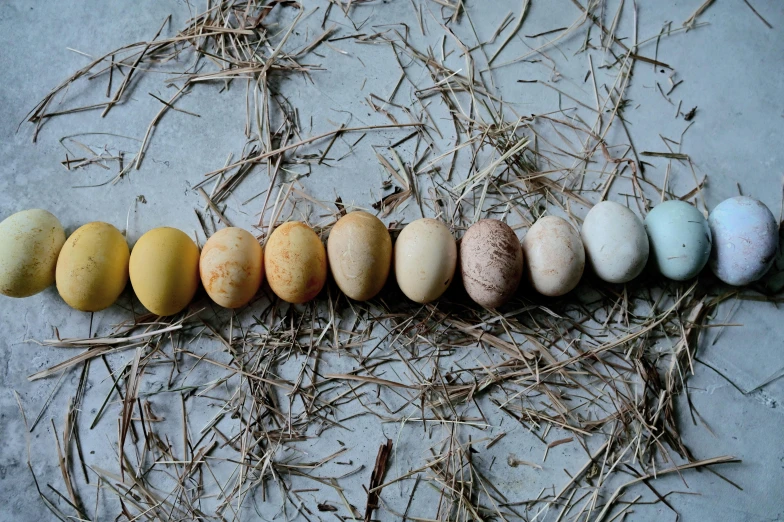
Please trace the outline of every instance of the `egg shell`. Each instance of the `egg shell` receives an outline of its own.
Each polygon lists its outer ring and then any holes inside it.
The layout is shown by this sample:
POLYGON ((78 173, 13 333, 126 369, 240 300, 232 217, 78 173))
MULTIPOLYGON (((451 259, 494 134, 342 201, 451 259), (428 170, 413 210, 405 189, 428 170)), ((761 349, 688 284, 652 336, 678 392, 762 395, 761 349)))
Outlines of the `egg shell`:
POLYGON ((503 305, 513 296, 518 287, 523 271, 523 251, 516 235, 510 227, 501 221, 490 219, 484 219, 477 222, 466 231, 460 243, 460 263, 463 285, 471 299, 484 307, 493 308, 503 305))
POLYGON ((710 266, 715 275, 727 284, 738 286, 748 284, 763 277, 774 261, 778 243, 778 226, 773 215, 766 205, 753 198, 741 196, 725 200, 713 209, 708 218, 714 244, 710 259, 710 266))
POLYGON ((329 266, 334 279, 341 291, 349 297, 359 301, 371 299, 383 288, 390 270, 392 254, 392 243, 387 227, 376 217, 364 211, 355 211, 343 216, 332 228, 327 243, 327 250, 329 266))
POLYGON ((567 220, 557 216, 544 216, 535 222, 525 236, 522 246, 526 261, 526 273, 531 286, 538 292, 547 296, 561 296, 575 288, 581 279, 585 264, 585 250, 580 236, 567 220))
POLYGON ((276 228, 267 241, 264 261, 268 281, 274 293, 283 300, 292 303, 303 303, 316 297, 325 284, 327 272, 327 261, 325 249, 317 234, 306 224, 299 222, 287 222, 276 228))
POLYGON ((67 239, 60 252, 56 267, 56 283, 59 294, 68 305, 77 310, 91 312, 100 311, 114 304, 124 289, 128 281, 130 252, 125 238, 119 230, 110 224, 101 222, 91 222, 80 227, 67 239))
POLYGON ((238 308, 247 304, 254 296, 262 283, 264 275, 263 249, 255 237, 246 230, 235 227, 220 229, 208 239, 201 252, 199 267, 202 284, 210 298, 218 305, 228 308, 238 308))
POLYGON ((637 277, 644 270, 649 254, 648 238, 643 223, 630 209, 612 201, 603 201, 594 206, 587 215, 583 224, 581 234, 587 258, 597 276, 604 281, 612 283, 625 283, 637 277))
POLYGON ((160 227, 149 231, 139 238, 132 250, 129 265, 129 273, 132 286, 139 300, 150 312, 162 316, 168 316, 180 312, 187 306, 194 296, 199 284, 199 249, 189 236, 176 228, 160 227))
POLYGON ((424 218, 409 223, 400 233, 394 247, 394 269, 398 285, 405 295, 413 301, 424 304, 437 299, 450 285, 454 275, 457 259, 457 250, 456 241, 447 227, 439 220, 424 218))
POLYGON ((26 297, 39 293, 55 282, 55 274, 58 255, 65 241, 65 233, 58 219, 48 211, 39 209, 30 209, 13 214, 0 223, 0 293, 10 297, 26 297))
POLYGON ((647 214, 644 224, 648 235, 652 259, 662 275, 675 281, 684 281, 697 276, 707 263, 711 252, 711 232, 707 221, 701 212, 691 204, 678 200, 671 200, 660 203, 647 214))

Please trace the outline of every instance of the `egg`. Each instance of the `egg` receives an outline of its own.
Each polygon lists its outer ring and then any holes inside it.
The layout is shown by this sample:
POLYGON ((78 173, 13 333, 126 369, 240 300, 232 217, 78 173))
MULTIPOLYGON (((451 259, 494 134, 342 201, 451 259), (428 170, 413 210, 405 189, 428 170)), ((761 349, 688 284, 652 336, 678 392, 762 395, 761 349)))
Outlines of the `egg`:
POLYGON ((715 275, 725 283, 736 286, 748 284, 763 277, 773 263, 778 245, 778 226, 772 213, 763 203, 750 197, 741 196, 725 200, 713 209, 709 217, 709 224, 713 237, 714 246, 710 259, 710 266, 715 275))
POLYGON ((603 201, 594 206, 587 215, 584 221, 581 234, 587 258, 597 276, 604 281, 612 283, 624 283, 632 280, 642 272, 646 265, 649 254, 648 238, 642 222, 630 209, 612 201, 603 201))
POLYGON ((129 273, 132 286, 139 300, 151 312, 160 316, 168 316, 180 312, 187 306, 194 296, 199 284, 199 249, 189 236, 176 228, 160 227, 149 231, 140 237, 130 254, 129 273))
POLYGON ((360 301, 371 299, 382 289, 388 277, 392 255, 392 243, 387 227, 376 217, 364 211, 355 211, 343 216, 332 228, 327 243, 328 261, 333 278, 342 292, 351 298, 360 301))
POLYGON ((649 212, 644 223, 649 239, 651 252, 654 263, 663 276, 678 281, 688 280, 698 275, 707 263, 711 252, 711 232, 707 221, 701 212, 691 204, 678 200, 671 200, 660 203, 649 212))
POLYGON ((523 272, 523 253, 520 242, 512 229, 503 222, 492 219, 483 219, 472 225, 465 233, 460 243, 460 267, 464 288, 473 301, 487 308, 493 308, 503 305, 515 294, 523 272))
POLYGON ((68 305, 77 310, 91 312, 102 310, 114 304, 126 286, 128 279, 128 269, 130 253, 125 237, 111 224, 100 222, 93 222, 81 226, 68 238, 60 252, 56 267, 56 283, 59 294, 68 305))
POLYGON ((218 305, 228 308, 237 308, 246 305, 258 291, 264 277, 263 250, 256 238, 246 230, 234 226, 220 230, 211 236, 202 249, 199 265, 202 284, 210 298, 218 305))
POLYGON ((394 270, 398 285, 405 295, 413 301, 424 304, 437 299, 450 285, 454 275, 457 259, 457 248, 455 240, 448 228, 439 220, 424 218, 409 223, 400 233, 394 247, 394 270))
POLYGON ((523 241, 522 246, 526 261, 526 273, 531 286, 539 293, 548 296, 561 296, 575 288, 581 279, 585 264, 585 252, 582 240, 576 230, 563 218, 555 216, 544 216, 535 222, 528 231, 523 241))
POLYGON ((313 299, 321 290, 325 284, 327 273, 327 261, 325 249, 317 234, 306 224, 299 222, 287 222, 276 228, 267 241, 264 261, 268 281, 271 288, 278 297, 290 303, 302 303, 313 299))
POLYGON ((10 297, 26 297, 39 293, 55 282, 55 272, 58 255, 65 241, 65 234, 62 226, 57 218, 46 210, 30 209, 13 214, 0 223, 0 293, 10 297))

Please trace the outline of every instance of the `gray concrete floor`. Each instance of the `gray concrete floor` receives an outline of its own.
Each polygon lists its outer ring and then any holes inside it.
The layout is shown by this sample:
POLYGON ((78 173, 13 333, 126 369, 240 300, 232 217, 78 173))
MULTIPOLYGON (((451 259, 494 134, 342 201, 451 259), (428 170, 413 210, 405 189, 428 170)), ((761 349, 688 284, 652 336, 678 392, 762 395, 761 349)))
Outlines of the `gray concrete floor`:
MULTIPOLYGON (((114 173, 97 168, 68 172, 60 164, 67 152, 57 140, 78 133, 112 133, 139 139, 160 105, 148 92, 167 98, 172 95, 159 78, 149 76, 133 88, 131 102, 116 107, 103 120, 95 113, 76 114, 46 123, 36 144, 31 143, 32 126, 18 124, 39 99, 89 59, 68 49, 94 54, 150 37, 167 15, 173 14, 172 28, 179 28, 190 12, 204 8, 177 0, 138 2, 9 0, 0 9, 0 217, 34 206, 55 212, 69 233, 85 222, 103 220, 127 229, 131 243, 149 228, 168 224, 190 232, 200 228, 192 210, 204 204, 192 187, 204 173, 222 166, 231 151, 237 158, 244 142, 244 87, 219 94, 219 86, 195 89, 177 106, 201 115, 200 119, 169 111, 152 139, 143 168, 116 185, 86 189, 73 186, 102 183, 114 173), (142 194, 147 204, 135 203, 142 194)), ((679 102, 685 110, 698 106, 695 122, 684 139, 683 150, 694 159, 698 176, 708 175, 705 193, 708 209, 741 190, 764 201, 777 214, 781 204, 784 125, 784 9, 779 1, 751 0, 774 28, 769 30, 742 1, 720 0, 698 19, 710 25, 661 39, 657 56, 674 67, 681 84, 666 101, 655 84, 668 88, 667 75, 638 63, 628 97, 633 101, 626 114, 637 150, 664 150, 659 134, 676 139, 688 124, 674 115, 679 102)), ((784 516, 784 378, 757 388, 784 368, 784 330, 781 312, 772 303, 749 302, 721 307, 716 321, 745 325, 709 331, 700 356, 750 393, 742 394, 716 373, 700 365, 690 382, 692 400, 708 427, 693 424, 685 413, 682 422, 685 439, 699 458, 728 454, 743 460, 722 470, 743 492, 707 472, 685 474, 686 486, 676 475, 659 480, 660 491, 687 491, 697 495, 673 495, 668 499, 687 521, 783 520, 784 516)), ((26 300, 0 300, 0 520, 49 520, 52 516, 37 496, 25 458, 26 435, 13 391, 17 392, 29 419, 38 413, 55 387, 59 387, 41 422, 29 438, 33 448, 33 466, 43 488, 47 482, 62 490, 50 419, 60 428, 68 400, 74 393, 79 372, 32 383, 26 377, 76 353, 38 346, 27 341, 51 338, 55 327, 64 338, 87 335, 90 316, 69 309, 52 288, 26 300)), ((333 43, 347 55, 323 46, 311 61, 324 66, 313 83, 301 76, 286 81, 283 89, 299 109, 304 131, 312 136, 349 121, 354 125, 387 123, 380 115, 371 113, 364 100, 370 93, 389 94, 399 73, 386 46, 359 45, 347 40, 333 43)), ((591 104, 593 91, 582 83, 587 67, 585 54, 577 54, 585 33, 583 29, 534 63, 520 63, 497 69, 493 80, 505 99, 517 100, 520 114, 545 112, 558 108, 558 94, 542 86, 516 80, 560 78, 558 87, 591 104)), ((496 455, 495 484, 516 499, 534 498, 542 488, 565 483, 564 469, 574 471, 586 461, 583 450, 571 444, 554 449, 545 463, 540 462, 543 446, 519 427, 482 456, 488 461, 496 455), (509 454, 543 464, 543 470, 505 465, 509 454)), ((378 199, 383 175, 370 145, 385 145, 403 135, 393 131, 370 134, 355 153, 333 167, 318 165, 302 184, 319 199, 332 200, 336 194, 362 208, 378 199)), ((421 464, 420 431, 359 417, 350 431, 302 445, 317 458, 339 449, 335 436, 351 448, 345 459, 371 467, 379 442, 388 436, 397 442, 393 476, 421 464)), ((421 37, 410 1, 359 4, 351 16, 372 26, 405 21, 417 42, 439 48, 438 3, 420 0, 431 36, 421 37)), ((542 41, 523 37, 569 25, 580 17, 572 2, 534 0, 519 38, 513 40, 498 61, 513 59, 542 41)), ((678 29, 703 0, 639 3, 639 39, 656 35, 667 20, 678 29)), ((110 470, 117 468, 110 441, 116 440, 115 407, 105 421, 83 435, 91 464, 110 470)), ((467 1, 477 34, 487 40, 508 11, 519 12, 520 1, 467 1)), ((254 225, 259 206, 241 204, 246 198, 267 188, 267 175, 260 172, 233 195, 226 214, 240 227, 254 225)), ((100 368, 91 373, 83 411, 95 412, 111 384, 100 368)), ((92 135, 78 138, 93 147, 135 152, 138 142, 116 136, 92 135)), ((305 24, 297 41, 306 42, 318 31, 327 1, 309 1, 306 8, 321 7, 305 24)), ((104 332, 129 314, 117 307, 94 316, 92 332, 104 332)), ((633 520, 674 520, 672 512, 660 505, 634 507, 633 520)), ((344 481, 349 501, 362 508, 367 471, 344 481)), ((691 170, 674 161, 671 181, 674 187, 694 186, 691 170)), ((204 411, 190 411, 192 429, 199 429, 214 413, 214 405, 205 404, 204 411)), ((336 7, 329 16, 341 36, 355 31, 336 7)), ((72 88, 68 99, 86 99, 104 86, 79 85, 72 88)), ((618 34, 632 35, 631 2, 627 2, 618 34)), ((392 505, 406 504, 404 491, 391 488, 383 494, 392 505)), ((652 159, 653 175, 662 180, 667 160, 652 159)), ((154 390, 166 377, 152 371, 144 385, 154 390)), ((177 419, 180 410, 162 400, 159 409, 177 419)), ((465 21, 455 30, 469 42, 475 41, 465 21)), ((432 506, 419 504, 417 516, 434 516, 432 506)), ((347 152, 347 142, 337 142, 335 155, 347 152)), ((496 427, 475 436, 491 436, 503 430, 496 427)), ((104 499, 102 514, 117 508, 104 499)), ((643 53, 652 56, 655 45, 647 44, 643 53)), ((278 509, 269 509, 264 517, 271 520, 278 509)), ((616 9, 607 7, 606 24, 616 9)), ((116 365, 132 355, 120 353, 116 365)), ((400 217, 412 217, 411 205, 400 217)), ((249 507, 245 519, 258 516, 249 507)))

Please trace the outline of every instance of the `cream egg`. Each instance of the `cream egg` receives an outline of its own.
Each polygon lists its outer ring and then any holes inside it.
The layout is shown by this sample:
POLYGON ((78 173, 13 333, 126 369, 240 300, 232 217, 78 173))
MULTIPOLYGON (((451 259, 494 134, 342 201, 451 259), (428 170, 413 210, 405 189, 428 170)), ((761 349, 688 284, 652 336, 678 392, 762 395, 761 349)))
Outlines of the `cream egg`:
POLYGON ((448 228, 439 220, 424 218, 409 223, 400 233, 394 247, 394 270, 399 287, 408 298, 419 303, 427 303, 439 298, 452 282, 457 260, 457 249, 455 240, 448 228))
POLYGON ((327 251, 330 270, 336 283, 343 293, 353 299, 360 301, 371 299, 383 288, 389 273, 392 254, 392 243, 387 227, 376 217, 364 211, 354 211, 344 216, 332 227, 327 243, 327 251))
POLYGON ((581 279, 585 264, 585 252, 582 241, 578 233, 565 219, 555 216, 544 216, 535 222, 524 238, 522 245, 525 256, 527 277, 532 287, 538 292, 547 296, 561 296, 575 288, 581 279))

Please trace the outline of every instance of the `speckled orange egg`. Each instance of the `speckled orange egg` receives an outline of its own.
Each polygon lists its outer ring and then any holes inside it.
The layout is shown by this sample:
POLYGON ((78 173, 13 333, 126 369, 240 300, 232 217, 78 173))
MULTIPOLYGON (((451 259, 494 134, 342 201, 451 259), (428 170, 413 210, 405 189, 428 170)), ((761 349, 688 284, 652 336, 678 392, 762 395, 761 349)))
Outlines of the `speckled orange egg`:
POLYGON ((387 227, 376 217, 364 211, 355 211, 343 216, 332 228, 327 244, 327 251, 331 273, 341 291, 351 298, 360 301, 371 299, 382 289, 388 277, 392 255, 392 243, 387 227))
POLYGON ((514 294, 519 284, 523 270, 523 254, 520 242, 512 229, 503 222, 492 219, 484 219, 477 222, 466 231, 460 243, 460 265, 464 286, 469 296, 477 303, 488 308, 495 308, 507 302, 514 294))
POLYGON ((136 243, 131 253, 129 265, 129 273, 132 286, 139 300, 150 312, 162 316, 168 316, 180 312, 187 306, 194 296, 199 284, 199 249, 190 237, 178 229, 167 227, 162 227, 147 231, 136 243))
POLYGON ((212 235, 202 249, 199 266, 202 284, 212 300, 219 305, 228 308, 238 308, 248 303, 256 293, 264 278, 263 250, 256 238, 246 230, 235 227, 229 227, 221 230, 212 235))
POLYGON ((324 246, 316 233, 309 226, 300 222, 287 222, 275 229, 267 241, 264 259, 266 275, 271 288, 276 295, 285 301, 292 303, 302 303, 313 299, 321 290, 325 284, 327 273, 327 259, 324 246))
POLYGON ((128 279, 128 268, 130 252, 125 238, 119 230, 110 224, 101 222, 93 222, 84 225, 76 230, 66 241, 60 253, 56 267, 56 283, 58 291, 65 302, 76 310, 93 312, 105 309, 116 301, 126 286, 128 279))

